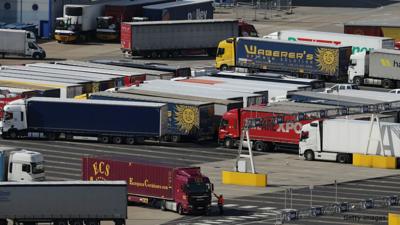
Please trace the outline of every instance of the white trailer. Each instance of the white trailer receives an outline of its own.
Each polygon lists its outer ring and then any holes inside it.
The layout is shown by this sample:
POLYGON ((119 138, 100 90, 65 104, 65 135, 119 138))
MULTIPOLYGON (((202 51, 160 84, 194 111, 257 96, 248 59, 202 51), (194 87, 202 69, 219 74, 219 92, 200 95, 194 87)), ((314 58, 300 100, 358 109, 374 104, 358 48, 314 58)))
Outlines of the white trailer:
POLYGON ((329 119, 325 120, 312 122, 303 126, 301 132, 301 139, 299 145, 299 155, 304 157, 307 161, 317 159, 331 161, 337 161, 343 163, 347 163, 351 162, 353 153, 373 155, 400 157, 400 124, 396 123, 378 122, 374 122, 374 120, 368 121, 344 119, 329 119))
POLYGON ((318 31, 300 30, 283 30, 281 31, 275 32, 268 35, 264 36, 264 38, 268 38, 280 40, 298 41, 307 42, 322 43, 336 45, 348 46, 352 46, 352 54, 354 54, 373 50, 374 49, 394 49, 394 39, 385 37, 379 37, 360 35, 345 34, 341 33, 325 32, 318 31))
POLYGON ((98 17, 104 14, 105 2, 96 3, 90 4, 81 5, 77 4, 70 4, 64 5, 63 17, 56 18, 55 40, 66 43, 71 42, 77 41, 78 39, 87 40, 91 34, 94 35, 96 30, 97 22, 97 17, 98 17))
POLYGON ((36 38, 33 32, 23 30, 5 29, 0 29, 0 54, 4 59, 6 55, 16 56, 31 57, 35 59, 42 59, 46 57, 46 53, 36 42, 36 38))
POLYGON ((127 217, 127 185, 125 181, 54 181, 50 182, 6 182, 0 183, 1 196, 0 205, 0 225, 7 225, 9 219, 16 224, 22 224, 27 225, 36 224, 40 222, 49 222, 55 225, 65 225, 69 224, 78 225, 99 225, 101 221, 111 220, 117 225, 124 225, 127 217))

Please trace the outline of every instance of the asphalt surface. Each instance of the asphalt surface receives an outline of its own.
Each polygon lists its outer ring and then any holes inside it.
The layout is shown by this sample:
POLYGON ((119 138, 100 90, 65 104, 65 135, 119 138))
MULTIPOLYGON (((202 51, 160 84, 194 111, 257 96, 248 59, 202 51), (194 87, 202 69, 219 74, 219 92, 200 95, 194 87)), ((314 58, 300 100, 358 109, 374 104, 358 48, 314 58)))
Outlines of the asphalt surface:
POLYGON ((242 197, 234 199, 226 200, 224 216, 220 216, 218 211, 215 207, 210 215, 197 217, 187 216, 166 224, 191 225, 235 224, 280 224, 284 223, 291 224, 313 225, 356 224, 371 224, 382 225, 387 224, 387 220, 388 212, 400 213, 400 205, 388 206, 385 202, 386 197, 398 195, 400 191, 400 176, 396 175, 381 178, 342 183, 335 185, 314 186, 312 192, 312 206, 322 206, 324 210, 324 214, 319 216, 311 216, 309 210, 311 206, 311 193, 310 188, 304 188, 293 190, 291 195, 289 190, 287 190, 285 199, 285 191, 252 196, 242 197), (288 220, 282 213, 284 209, 294 209, 298 210, 298 219, 288 220), (333 206, 335 202, 347 202, 349 207, 347 212, 339 212, 333 206), (367 199, 374 199, 374 208, 364 209, 361 204, 367 199), (337 200, 336 197, 336 189, 337 191, 337 200))

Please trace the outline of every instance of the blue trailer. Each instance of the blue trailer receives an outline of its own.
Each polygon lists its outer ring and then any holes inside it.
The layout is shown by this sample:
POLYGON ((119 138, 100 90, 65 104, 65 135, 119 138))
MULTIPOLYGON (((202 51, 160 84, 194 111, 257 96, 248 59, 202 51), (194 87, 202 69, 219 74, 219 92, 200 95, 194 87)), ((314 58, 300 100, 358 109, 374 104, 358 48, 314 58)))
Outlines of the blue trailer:
POLYGON ((7 138, 32 137, 39 137, 43 136, 51 140, 59 138, 72 139, 77 136, 82 137, 94 137, 103 143, 111 142, 118 144, 122 143, 133 144, 148 138, 160 138, 166 133, 168 125, 167 108, 166 104, 156 103, 86 100, 45 98, 32 98, 25 100, 18 100, 4 107, 5 115, 3 121, 3 137, 7 138))
POLYGON ((229 67, 239 67, 248 68, 249 72, 268 71, 275 71, 286 72, 295 76, 313 78, 325 78, 329 80, 347 80, 347 70, 350 62, 351 46, 336 46, 320 43, 295 42, 279 40, 274 40, 262 38, 256 38, 244 37, 235 39, 228 39, 220 42, 217 53, 216 63, 216 67, 222 70, 229 67))
POLYGON ((166 103, 168 108, 168 128, 165 136, 166 140, 176 142, 180 141, 181 139, 198 140, 209 140, 214 138, 216 133, 215 134, 214 108, 214 104, 210 102, 195 101, 179 99, 175 99, 160 97, 126 93, 110 92, 98 92, 90 95, 90 99, 105 100, 134 101, 156 102, 161 103, 166 103))
POLYGON ((166 3, 161 4, 151 5, 143 7, 143 15, 152 21, 171 20, 192 20, 209 19, 213 19, 213 4, 212 6, 213 1, 180 1, 176 2, 166 3))

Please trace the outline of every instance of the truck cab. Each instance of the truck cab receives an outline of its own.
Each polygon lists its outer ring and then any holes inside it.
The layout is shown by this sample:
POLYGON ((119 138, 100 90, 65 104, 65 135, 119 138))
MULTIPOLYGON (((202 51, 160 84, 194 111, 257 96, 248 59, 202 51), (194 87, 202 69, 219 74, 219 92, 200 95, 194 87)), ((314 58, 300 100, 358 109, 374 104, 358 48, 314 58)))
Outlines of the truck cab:
POLYGON ((1 126, 2 133, 2 137, 5 138, 10 138, 15 139, 23 130, 27 129, 27 124, 26 111, 25 102, 22 98, 17 100, 13 101, 6 105, 3 110, 4 115, 2 121, 2 128, 1 126))
POLYGON ((369 55, 364 52, 360 53, 358 53, 350 55, 350 64, 348 70, 348 81, 349 83, 353 83, 357 85, 362 85, 364 80, 364 76, 369 73, 368 72, 368 64, 367 59, 368 61, 368 56, 369 55))
POLYGON ((237 126, 240 126, 239 122, 239 118, 240 109, 233 109, 224 114, 221 120, 219 129, 218 138, 219 142, 223 144, 224 146, 228 148, 232 148, 236 145, 236 141, 234 141, 240 137, 240 133, 239 132, 240 128, 237 126))
POLYGON ((17 150, 12 148, 4 147, 0 147, 0 161, 1 169, 0 167, 1 174, 0 181, 41 181, 45 180, 44 163, 43 155, 37 152, 25 150, 17 150))
POLYGON ((218 46, 216 57, 216 68, 223 71, 233 67, 235 67, 235 45, 236 39, 234 38, 231 38, 224 40, 219 43, 218 46))
POLYGON ((119 32, 120 26, 121 21, 113 16, 100 16, 102 17, 97 17, 97 22, 96 37, 101 40, 109 41, 113 40, 117 40, 119 36, 119 32))

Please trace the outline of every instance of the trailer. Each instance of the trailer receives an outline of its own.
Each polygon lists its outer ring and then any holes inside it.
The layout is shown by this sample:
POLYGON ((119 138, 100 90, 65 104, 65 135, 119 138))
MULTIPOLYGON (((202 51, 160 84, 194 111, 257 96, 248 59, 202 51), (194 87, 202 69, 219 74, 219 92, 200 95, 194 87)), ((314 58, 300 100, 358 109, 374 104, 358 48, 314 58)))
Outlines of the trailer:
POLYGON ((318 79, 323 78, 329 80, 347 80, 347 73, 351 52, 351 46, 333 46, 328 44, 296 42, 279 40, 274 40, 262 38, 231 38, 221 41, 218 46, 216 61, 216 68, 222 70, 227 70, 231 68, 246 68, 248 72, 271 71, 276 71, 287 72, 294 76, 305 76, 318 79))
POLYGON ((307 161, 317 159, 321 160, 336 161, 342 163, 351 163, 353 154, 363 154, 385 156, 390 156, 398 158, 400 155, 400 138, 398 134, 400 127, 399 123, 386 123, 388 122, 372 123, 369 121, 342 119, 330 119, 321 121, 314 121, 302 127, 301 132, 301 138, 299 146, 299 155, 304 157, 307 161))
POLYGON ((0 55, 4 58, 9 55, 13 56, 17 56, 30 57, 34 59, 43 59, 47 56, 43 48, 39 46, 36 42, 36 38, 33 32, 22 30, 4 29, 0 29, 0 55))
POLYGON ((100 224, 101 221, 112 221, 117 225, 124 225, 127 218, 127 183, 123 181, 53 181, 51 182, 1 182, 0 187, 2 195, 0 203, 0 224, 5 225, 8 223, 7 219, 11 220, 15 224, 33 224, 46 222, 57 225, 74 224, 87 224, 93 225, 100 224))
POLYGON ((156 103, 134 102, 90 100, 63 99, 49 98, 34 98, 14 101, 4 107, 5 116, 3 120, 2 135, 5 138, 15 139, 17 138, 30 137, 46 138, 53 141, 57 138, 71 140, 75 137, 92 137, 102 143, 106 143, 111 142, 117 144, 125 143, 128 144, 141 143, 145 139, 153 138, 157 139, 162 137, 166 133, 168 126, 167 108, 165 104, 156 103))
POLYGON ((354 83, 358 85, 366 85, 381 86, 389 89, 393 88, 400 87, 400 51, 397 50, 380 49, 369 52, 365 55, 363 54, 353 55, 351 58, 351 64, 348 70, 348 79, 349 83, 354 83))
POLYGON ((175 57, 186 54, 202 54, 215 55, 219 41, 231 37, 235 37, 239 36, 239 24, 237 20, 231 20, 214 19, 210 20, 189 20, 167 21, 137 22, 127 23, 123 23, 121 27, 121 49, 123 53, 127 55, 149 57, 155 58, 159 57, 166 58, 169 56, 175 57))
POLYGON ((143 7, 143 16, 147 18, 151 21, 179 20, 196 20, 213 19, 213 1, 205 0, 200 1, 181 1, 166 3, 150 5, 143 7))
POLYGON ((199 167, 181 167, 158 162, 154 162, 135 157, 99 156, 89 156, 83 158, 82 163, 83 172, 82 177, 83 180, 125 180, 128 184, 128 200, 134 202, 138 202, 154 206, 158 206, 163 210, 169 210, 177 212, 180 214, 201 212, 206 214, 211 206, 213 186, 208 177, 202 174, 199 167))
POLYGON ((344 33, 349 34, 364 35, 382 37, 386 37, 395 39, 395 47, 400 50, 400 26, 398 22, 398 18, 388 17, 383 18, 385 19, 373 19, 369 18, 365 20, 351 21, 344 23, 344 33))
POLYGON ((213 139, 215 134, 213 116, 214 118, 214 104, 210 102, 206 102, 190 100, 172 99, 165 97, 159 97, 113 92, 98 92, 90 95, 90 99, 111 100, 129 101, 152 102, 164 103, 167 104, 168 110, 168 129, 166 133, 165 138, 167 141, 178 142, 185 139, 200 141, 213 139))
POLYGON ((304 112, 339 108, 336 106, 323 105, 291 102, 280 102, 278 103, 272 103, 267 106, 254 106, 241 109, 234 109, 227 112, 223 115, 221 123, 220 123, 218 140, 220 144, 227 148, 232 148, 238 146, 240 139, 241 133, 248 120, 255 119, 260 127, 249 128, 249 133, 250 139, 253 143, 254 150, 259 151, 274 151, 283 150, 287 151, 298 152, 298 147, 300 135, 301 127, 313 121, 315 119, 306 118, 293 122, 296 117, 292 115, 296 113, 300 114, 304 112), (277 116, 282 123, 274 123, 277 116))
POLYGON ((394 39, 385 37, 378 37, 362 35, 348 34, 329 32, 314 31, 304 30, 282 30, 277 32, 271 33, 263 38, 269 38, 277 40, 285 40, 297 42, 298 41, 302 42, 319 43, 331 44, 332 45, 352 46, 352 54, 355 54, 363 52, 367 52, 376 49, 394 49, 394 39))
POLYGON ((171 2, 173 0, 143 0, 127 1, 123 0, 121 1, 108 2, 105 6, 105 11, 104 15, 97 17, 97 25, 96 36, 99 40, 108 41, 116 41, 120 39, 120 28, 122 22, 132 22, 133 17, 143 17, 143 7, 149 5, 171 2))

